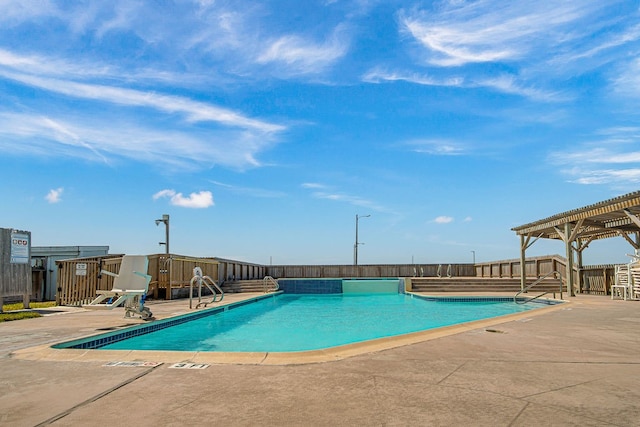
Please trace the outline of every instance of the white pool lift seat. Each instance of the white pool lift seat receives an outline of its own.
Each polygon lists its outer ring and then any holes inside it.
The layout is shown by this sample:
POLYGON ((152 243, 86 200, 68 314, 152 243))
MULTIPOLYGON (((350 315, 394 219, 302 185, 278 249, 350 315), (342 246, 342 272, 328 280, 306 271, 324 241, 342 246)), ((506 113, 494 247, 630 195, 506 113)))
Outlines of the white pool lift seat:
POLYGON ((113 286, 112 290, 97 290, 95 294, 99 295, 89 304, 83 305, 83 308, 97 310, 110 310, 122 305, 124 305, 126 318, 138 315, 144 320, 152 320, 152 314, 150 309, 144 306, 144 301, 147 294, 151 276, 147 274, 148 266, 148 260, 147 256, 137 255, 124 255, 122 260, 118 274, 103 270, 99 273, 114 277, 113 286))

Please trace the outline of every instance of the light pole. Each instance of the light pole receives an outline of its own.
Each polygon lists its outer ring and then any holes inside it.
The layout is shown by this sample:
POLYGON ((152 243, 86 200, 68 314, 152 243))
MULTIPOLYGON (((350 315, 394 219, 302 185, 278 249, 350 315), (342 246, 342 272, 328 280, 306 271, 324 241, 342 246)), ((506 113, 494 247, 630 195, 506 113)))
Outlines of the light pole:
POLYGON ((160 223, 165 223, 165 242, 159 242, 160 245, 165 245, 165 253, 168 254, 170 253, 169 244, 169 215, 167 214, 163 214, 161 219, 157 219, 156 218, 155 223, 157 227, 160 223))
POLYGON ((475 266, 476 261, 475 254, 475 250, 473 250, 471 251, 473 259, 473 263, 475 266))
POLYGON ((354 255, 354 265, 358 266, 358 245, 363 244, 358 242, 358 226, 359 218, 364 218, 372 216, 370 215, 359 216, 357 213, 356 215, 355 230, 355 234, 354 255))

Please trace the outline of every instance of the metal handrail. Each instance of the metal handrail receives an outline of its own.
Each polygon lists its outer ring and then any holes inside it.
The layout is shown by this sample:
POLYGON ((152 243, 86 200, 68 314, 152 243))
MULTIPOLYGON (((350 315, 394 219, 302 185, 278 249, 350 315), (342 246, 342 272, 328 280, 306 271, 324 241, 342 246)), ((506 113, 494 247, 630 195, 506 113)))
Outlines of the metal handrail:
MULTIPOLYGON (((449 263, 446 270, 446 274, 448 278, 451 278, 452 276, 452 265, 450 264, 449 263)), ((436 272, 437 277, 441 278, 442 276, 442 266, 443 265, 439 264, 436 272)))
MULTIPOLYGON (((537 299, 552 292, 546 291, 532 298, 522 301, 518 301, 517 297, 521 294, 526 292, 541 282, 549 276, 553 274, 555 276, 556 274, 561 277, 560 271, 554 270, 537 279, 537 280, 532 283, 526 286, 521 290, 514 296, 514 303, 521 304, 527 303, 537 299)), ((560 299, 563 299, 563 293, 562 288, 563 286, 561 278, 560 286, 559 287, 560 299)), ((554 296, 555 299, 555 292, 553 292, 554 296)))
POLYGON ((280 290, 278 281, 271 276, 265 276, 263 279, 263 289, 265 293, 269 292, 270 290, 274 292, 280 290), (273 285, 271 290, 270 288, 269 290, 269 284, 273 285))
POLYGON ((202 271, 199 267, 195 267, 193 271, 194 275, 190 282, 190 289, 189 296, 190 302, 189 307, 192 308, 193 290, 193 286, 196 281, 198 284, 198 304, 196 305, 196 309, 202 305, 205 307, 210 303, 222 301, 224 297, 224 292, 210 276, 202 275, 202 271), (202 287, 203 283, 207 287, 212 294, 212 298, 211 301, 202 302, 202 287), (216 299, 219 295, 220 299, 216 299))

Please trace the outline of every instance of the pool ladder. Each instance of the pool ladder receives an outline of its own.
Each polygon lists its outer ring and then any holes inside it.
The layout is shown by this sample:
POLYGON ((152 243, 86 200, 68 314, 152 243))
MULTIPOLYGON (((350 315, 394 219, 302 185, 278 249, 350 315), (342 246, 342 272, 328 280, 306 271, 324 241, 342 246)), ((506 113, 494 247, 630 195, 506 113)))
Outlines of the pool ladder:
POLYGON ((202 271, 200 267, 196 267, 192 270, 194 275, 190 282, 190 290, 189 294, 190 302, 189 307, 192 308, 193 292, 193 287, 196 282, 198 286, 198 303, 195 308, 202 306, 206 307, 208 304, 221 301, 224 296, 223 290, 209 276, 203 275, 202 271), (202 301, 202 285, 206 286, 212 294, 212 299, 209 301, 202 301))
MULTIPOLYGON (((450 263, 447 267, 446 272, 446 276, 449 278, 453 277, 452 276, 452 267, 450 263)), ((441 278, 442 276, 442 266, 440 263, 437 268, 437 272, 436 273, 437 277, 441 278)))
MULTIPOLYGON (((555 292, 545 291, 538 295, 534 297, 528 299, 518 300, 518 296, 526 292, 541 282, 548 277, 552 275, 561 277, 560 272, 556 270, 554 270, 537 279, 537 280, 530 284, 525 287, 517 293, 515 295, 513 299, 515 303, 520 304, 524 304, 535 300, 552 292, 555 300, 556 294, 555 292)), ((561 280, 559 288, 560 299, 563 299, 562 282, 561 280)))
POLYGON ((263 279, 263 289, 264 293, 271 292, 275 292, 279 290, 279 285, 278 281, 271 276, 265 276, 263 279))

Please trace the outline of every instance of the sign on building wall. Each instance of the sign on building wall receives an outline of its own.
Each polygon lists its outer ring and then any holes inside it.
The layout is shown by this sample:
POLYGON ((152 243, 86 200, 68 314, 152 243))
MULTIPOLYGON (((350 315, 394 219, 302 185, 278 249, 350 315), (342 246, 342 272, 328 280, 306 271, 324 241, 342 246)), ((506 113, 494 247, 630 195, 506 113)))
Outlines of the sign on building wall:
POLYGON ((29 251, 30 245, 29 238, 30 238, 29 234, 20 233, 16 232, 11 232, 11 246, 10 263, 15 264, 27 264, 30 262, 29 255, 29 251))

